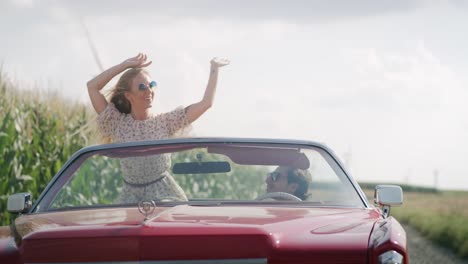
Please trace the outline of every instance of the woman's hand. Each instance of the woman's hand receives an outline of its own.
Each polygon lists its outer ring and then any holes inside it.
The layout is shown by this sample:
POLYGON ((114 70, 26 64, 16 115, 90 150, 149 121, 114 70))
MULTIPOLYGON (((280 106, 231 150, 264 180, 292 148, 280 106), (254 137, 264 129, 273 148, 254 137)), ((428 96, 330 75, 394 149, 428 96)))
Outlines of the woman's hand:
POLYGON ((153 61, 148 61, 147 63, 147 55, 142 53, 140 53, 136 56, 128 59, 121 63, 126 67, 124 68, 140 68, 149 66, 152 62, 153 61))
POLYGON ((106 70, 87 82, 88 91, 92 104, 94 108, 98 114, 104 110, 108 104, 107 100, 103 94, 100 91, 110 80, 127 69, 130 68, 145 67, 151 64, 151 61, 147 62, 147 55, 140 53, 136 56, 128 59, 123 62, 112 67, 106 70))
POLYGON ((231 62, 227 59, 223 58, 218 58, 216 57, 214 58, 210 61, 211 65, 212 68, 216 68, 216 69, 227 65, 231 62))
POLYGON ((229 64, 231 62, 228 60, 223 58, 219 58, 215 57, 210 61, 211 69, 207 86, 202 100, 187 107, 186 110, 186 117, 189 123, 191 123, 197 119, 205 112, 212 107, 217 84, 218 74, 218 69, 229 64))

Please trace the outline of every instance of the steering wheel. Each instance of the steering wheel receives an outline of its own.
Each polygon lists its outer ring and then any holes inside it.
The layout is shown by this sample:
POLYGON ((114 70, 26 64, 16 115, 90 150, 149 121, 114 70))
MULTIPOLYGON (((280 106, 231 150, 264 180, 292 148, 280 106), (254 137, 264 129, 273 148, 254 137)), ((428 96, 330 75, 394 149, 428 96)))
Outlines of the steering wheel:
POLYGON ((302 199, 301 199, 296 196, 289 193, 283 192, 269 192, 271 193, 266 193, 256 198, 255 200, 259 200, 259 201, 267 199, 285 200, 294 201, 302 201, 302 199))

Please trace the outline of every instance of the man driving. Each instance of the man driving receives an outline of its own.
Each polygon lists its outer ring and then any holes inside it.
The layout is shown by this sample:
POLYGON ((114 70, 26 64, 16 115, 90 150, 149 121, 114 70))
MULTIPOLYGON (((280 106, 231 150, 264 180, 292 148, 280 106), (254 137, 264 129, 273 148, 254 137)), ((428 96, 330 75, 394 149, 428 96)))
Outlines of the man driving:
MULTIPOLYGON (((290 194, 302 200, 306 200, 309 195, 308 193, 309 184, 311 180, 311 176, 308 170, 299 169, 290 167, 283 166, 279 166, 273 172, 269 173, 265 181, 267 185, 266 194, 270 198, 274 198, 282 201, 281 193, 285 193, 290 194)), ((285 199, 290 200, 289 197, 284 197, 285 199)))

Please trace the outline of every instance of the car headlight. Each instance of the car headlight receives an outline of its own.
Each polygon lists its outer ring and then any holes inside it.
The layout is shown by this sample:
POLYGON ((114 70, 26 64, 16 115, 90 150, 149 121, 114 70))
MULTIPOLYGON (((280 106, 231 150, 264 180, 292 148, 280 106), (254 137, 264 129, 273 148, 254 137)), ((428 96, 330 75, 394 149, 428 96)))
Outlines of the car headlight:
POLYGON ((378 256, 378 263, 381 264, 402 264, 403 262, 403 256, 397 252, 393 250, 389 251, 388 251, 378 256))

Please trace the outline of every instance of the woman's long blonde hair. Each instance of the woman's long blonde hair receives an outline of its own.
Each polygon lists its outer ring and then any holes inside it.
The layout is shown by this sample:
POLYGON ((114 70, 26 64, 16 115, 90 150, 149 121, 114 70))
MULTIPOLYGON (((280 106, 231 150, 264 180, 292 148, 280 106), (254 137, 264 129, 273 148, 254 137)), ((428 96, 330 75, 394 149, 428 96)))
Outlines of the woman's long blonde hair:
POLYGON ((111 96, 110 95, 110 100, 121 113, 129 114, 131 111, 131 105, 129 101, 125 96, 125 92, 130 91, 133 79, 139 74, 142 73, 148 74, 143 68, 133 68, 128 70, 124 73, 122 75, 119 79, 116 85, 110 92, 111 96))
MULTIPOLYGON (((133 79, 139 74, 142 73, 149 74, 142 68, 132 68, 123 73, 119 79, 116 85, 108 92, 106 97, 110 98, 109 101, 113 103, 119 112, 127 114, 131 113, 131 104, 125 96, 125 92, 130 91, 133 79)), ((113 139, 111 137, 107 137, 100 135, 99 138, 100 138, 99 143, 104 144, 113 142, 113 139)))

